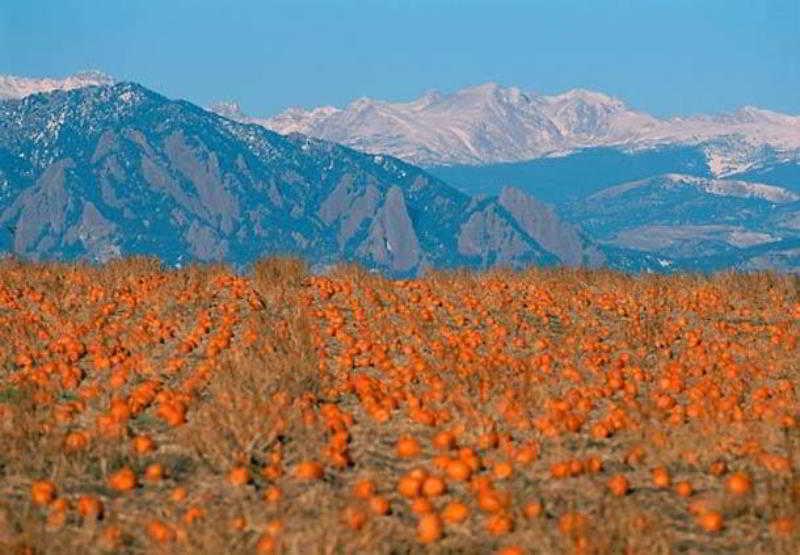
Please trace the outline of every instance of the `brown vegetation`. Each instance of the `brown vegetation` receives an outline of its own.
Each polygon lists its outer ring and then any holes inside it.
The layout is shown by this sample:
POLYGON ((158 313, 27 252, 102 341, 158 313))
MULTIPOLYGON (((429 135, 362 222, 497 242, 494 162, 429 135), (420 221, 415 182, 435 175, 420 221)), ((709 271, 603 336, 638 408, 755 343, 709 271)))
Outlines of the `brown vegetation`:
POLYGON ((166 272, 155 261, 132 259, 99 267, 2 262, 0 271, 0 553, 349 553, 353 552, 644 553, 692 552, 793 553, 799 552, 800 480, 797 470, 800 287, 796 278, 766 274, 747 275, 631 277, 603 271, 549 270, 439 273, 414 281, 390 281, 353 267, 341 267, 328 276, 310 276, 296 260, 265 260, 244 277, 213 265, 166 272))

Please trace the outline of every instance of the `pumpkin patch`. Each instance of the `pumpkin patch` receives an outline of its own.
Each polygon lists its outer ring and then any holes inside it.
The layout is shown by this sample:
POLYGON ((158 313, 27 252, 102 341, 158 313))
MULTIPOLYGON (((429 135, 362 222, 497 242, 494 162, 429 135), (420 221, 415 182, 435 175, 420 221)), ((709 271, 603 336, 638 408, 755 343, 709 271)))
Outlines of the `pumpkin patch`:
POLYGON ((324 276, 310 274, 295 260, 269 260, 241 276, 220 265, 167 270, 151 260, 131 259, 98 267, 2 261, 0 271, 0 552, 230 553, 444 551, 518 553, 653 553, 689 550, 724 552, 797 552, 800 509, 798 405, 800 292, 794 278, 767 274, 702 276, 628 276, 604 271, 548 270, 435 273, 417 280, 393 281, 344 266, 324 276))

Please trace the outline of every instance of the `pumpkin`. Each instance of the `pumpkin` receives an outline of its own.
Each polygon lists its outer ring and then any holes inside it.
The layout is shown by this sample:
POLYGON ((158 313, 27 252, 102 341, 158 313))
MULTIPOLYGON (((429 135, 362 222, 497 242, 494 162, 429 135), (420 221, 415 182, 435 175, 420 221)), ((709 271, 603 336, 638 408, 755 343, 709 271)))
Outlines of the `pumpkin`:
POLYGON ((721 514, 716 511, 707 511, 700 514, 696 519, 699 526, 707 532, 713 532, 711 533, 719 532, 724 527, 724 520, 721 514))
POLYGON ((55 499, 56 493, 56 487, 54 483, 48 480, 37 480, 32 483, 31 488, 31 498, 35 504, 43 506, 48 504, 55 499))
POLYGON ((243 486, 249 483, 252 479, 250 471, 247 467, 242 466, 238 466, 231 469, 228 474, 227 479, 228 483, 234 486, 243 486))
POLYGON ((489 516, 485 525, 486 530, 491 534, 497 536, 506 534, 512 531, 514 527, 514 522, 509 515, 502 513, 496 513, 489 516))
POLYGON ((101 519, 103 516, 104 507, 102 501, 93 496, 83 495, 79 497, 77 505, 78 512, 83 518, 96 520, 97 519, 101 519))
POLYGON ((353 493, 354 497, 361 499, 368 499, 373 496, 376 490, 375 484, 371 480, 365 479, 357 481, 353 488, 353 493))
POLYGON ((443 536, 443 526, 441 518, 436 513, 430 513, 422 516, 418 522, 417 527, 417 535, 418 541, 424 544, 429 544, 437 541, 443 536))
POLYGON ((154 541, 160 543, 165 543, 173 541, 175 538, 175 533, 174 529, 160 520, 154 519, 147 524, 146 529, 148 536, 154 541))
POLYGON ((533 519, 538 517, 542 514, 543 508, 541 503, 536 501, 526 503, 523 507, 523 513, 527 519, 533 519))
POLYGON ((141 455, 149 453, 155 450, 155 443, 152 438, 146 435, 138 435, 133 438, 132 442, 132 446, 135 453, 141 455))
POLYGON ((363 527, 367 520, 367 514, 360 508, 350 505, 342 511, 342 519, 346 526, 353 530, 359 530, 363 527))
POLYGON ((270 486, 264 491, 263 498, 266 502, 274 504, 280 501, 283 497, 283 493, 281 489, 274 485, 270 486))
POLYGON ((133 470, 128 467, 123 467, 109 476, 108 483, 112 489, 123 492, 133 490, 137 485, 137 479, 133 470))
POLYGON ((323 467, 317 461, 306 460, 299 463, 295 468, 294 474, 296 478, 306 481, 312 481, 321 479, 323 477, 324 473, 323 467))
POLYGON ((734 495, 740 496, 749 493, 752 489, 752 481, 749 475, 743 472, 737 472, 730 475, 726 480, 725 484, 727 491, 734 495))
POLYGON ((470 511, 465 503, 458 501, 451 501, 446 505, 442 511, 441 516, 444 521, 453 524, 458 524, 464 522, 469 517, 470 511))
POLYGON ((423 481, 421 487, 422 494, 428 497, 437 497, 443 495, 446 491, 446 484, 440 477, 430 476, 423 481))
POLYGON ((374 513, 378 515, 385 515, 389 513, 391 509, 389 501, 384 498, 385 497, 375 495, 369 498, 368 503, 370 510, 374 513))
POLYGON ((505 461, 495 463, 493 467, 492 472, 494 478, 498 480, 503 480, 507 479, 511 477, 513 473, 513 468, 510 463, 505 461))
POLYGON ((411 511, 416 514, 426 514, 434 512, 434 506, 428 498, 424 497, 417 497, 412 500, 410 507, 411 511))
POLYGON ((688 481, 680 481, 675 484, 674 489, 677 494, 681 497, 687 497, 691 496, 694 490, 692 484, 688 481))
POLYGON ((421 450, 420 444, 415 438, 408 436, 404 436, 397 441, 396 448, 396 452, 399 457, 406 458, 414 457, 420 454, 421 450))
POLYGON ((446 467, 446 473, 449 478, 456 481, 468 481, 472 473, 472 470, 469 465, 462 460, 458 459, 449 462, 446 467))
POLYGON ((609 479, 607 483, 608 488, 613 495, 619 497, 626 495, 630 490, 630 484, 626 477, 622 475, 618 474, 609 479))
POLYGON ((669 472, 665 466, 655 467, 651 472, 652 480, 655 487, 663 489, 664 488, 668 488, 671 484, 671 478, 669 472))

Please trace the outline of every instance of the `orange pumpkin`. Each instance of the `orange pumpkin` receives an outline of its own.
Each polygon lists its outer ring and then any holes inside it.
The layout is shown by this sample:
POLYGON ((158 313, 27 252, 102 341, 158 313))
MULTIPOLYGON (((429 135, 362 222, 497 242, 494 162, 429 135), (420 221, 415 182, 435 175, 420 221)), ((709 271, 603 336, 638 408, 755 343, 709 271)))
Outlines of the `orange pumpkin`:
POLYGON ((730 475, 727 479, 725 483, 727 491, 734 495, 740 496, 749 493, 752 489, 752 481, 749 475, 743 472, 737 472, 730 475))
POLYGON ((31 484, 31 498, 35 504, 45 506, 55 499, 56 493, 56 487, 54 483, 48 480, 37 480, 31 484))
POLYGON ((397 441, 396 448, 396 452, 399 457, 406 458, 414 457, 420 454, 421 450, 420 444, 415 438, 408 436, 404 436, 397 441))
POLYGON ((485 528, 490 534, 498 536, 506 534, 512 531, 514 527, 514 522, 509 515, 501 513, 497 513, 489 516, 486 522, 485 528))
POLYGON ((465 521, 469 516, 470 512, 468 506, 459 501, 450 501, 444 508, 441 515, 443 520, 446 522, 454 524, 458 524, 465 521))
POLYGON ((109 476, 108 483, 111 488, 115 490, 124 492, 133 490, 137 485, 137 479, 133 470, 128 467, 123 467, 109 476))
POLYGON ((294 474, 296 478, 306 481, 320 480, 324 474, 323 466, 315 461, 306 460, 299 463, 295 468, 294 474))
POLYGON ((422 516, 417 525, 417 537, 420 542, 424 544, 429 544, 437 541, 443 536, 443 526, 441 518, 436 513, 430 513, 422 516))
POLYGON ((249 483, 252 479, 250 471, 247 467, 242 466, 238 466, 231 469, 228 474, 227 479, 230 484, 234 486, 243 486, 249 483))
POLYGON ((79 497, 77 507, 79 514, 86 519, 102 519, 104 508, 102 501, 92 496, 83 495, 79 497))
POLYGON ((618 497, 626 495, 630 490, 630 486, 629 482, 625 476, 618 474, 609 479, 607 483, 609 489, 612 494, 618 497))
POLYGON ((700 514, 697 518, 698 525, 705 531, 714 533, 722 530, 724 523, 724 519, 720 513, 716 511, 707 511, 700 514))

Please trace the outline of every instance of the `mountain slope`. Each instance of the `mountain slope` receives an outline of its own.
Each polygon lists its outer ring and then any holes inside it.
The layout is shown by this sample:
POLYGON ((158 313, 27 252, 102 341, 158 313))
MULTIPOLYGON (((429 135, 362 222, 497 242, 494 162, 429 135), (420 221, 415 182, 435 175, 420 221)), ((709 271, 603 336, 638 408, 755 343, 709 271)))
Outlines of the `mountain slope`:
MULTIPOLYGON (((335 144, 298 135, 284 137, 259 126, 236 123, 182 101, 172 101, 131 82, 32 95, 0 104, 0 248, 31 258, 106 260, 122 254, 154 254, 173 264, 194 260, 225 260, 240 265, 272 253, 294 253, 323 265, 350 259, 395 275, 413 275, 429 267, 553 264, 560 260, 533 236, 541 231, 530 223, 543 208, 532 203, 524 213, 511 213, 497 197, 475 200, 413 166, 390 157, 368 155, 335 144)), ((551 213, 542 214, 550 222, 545 242, 558 244, 559 224, 551 213)), ((576 255, 554 247, 571 262, 576 255)))
MULTIPOLYGON (((621 101, 597 92, 574 90, 558 95, 546 96, 488 83, 444 95, 432 91, 413 101, 395 103, 365 98, 356 100, 343 109, 325 107, 306 110, 294 108, 269 119, 250 118, 239 111, 227 111, 227 117, 262 125, 281 133, 297 132, 341 143, 366 152, 390 154, 410 162, 427 166, 462 164, 482 164, 520 161, 572 152, 580 148, 610 146, 633 150, 665 145, 701 145, 710 172, 716 176, 725 176, 757 167, 764 157, 795 158, 800 150, 800 118, 746 106, 733 114, 661 119, 631 109, 621 101)), ((226 104, 217 107, 225 111, 226 104)))
POLYGON ((749 256, 765 256, 773 247, 780 248, 800 237, 800 226, 795 226, 795 218, 800 222, 800 194, 770 185, 731 180, 722 180, 675 174, 667 174, 610 187, 563 208, 568 220, 580 221, 588 235, 603 244, 625 249, 630 249, 673 260, 683 267, 694 269, 718 269, 726 267, 747 267, 749 256))

